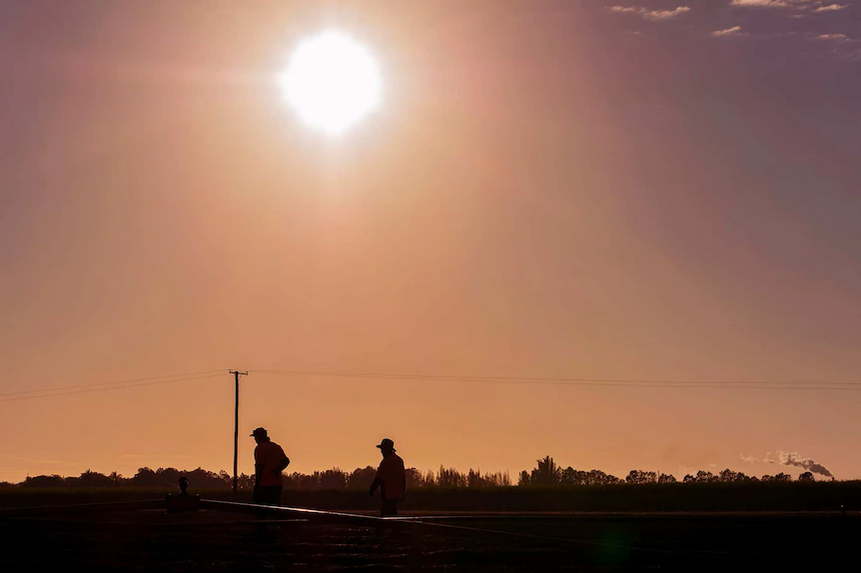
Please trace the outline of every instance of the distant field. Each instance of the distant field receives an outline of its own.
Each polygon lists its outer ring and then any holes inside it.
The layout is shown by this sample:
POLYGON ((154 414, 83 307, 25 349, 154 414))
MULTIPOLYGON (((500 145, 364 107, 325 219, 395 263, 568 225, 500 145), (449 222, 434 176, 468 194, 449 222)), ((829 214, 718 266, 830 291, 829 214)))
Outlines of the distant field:
POLYGON ((335 520, 282 520, 265 541, 258 538, 253 515, 206 511, 172 514, 156 509, 91 511, 0 518, 0 534, 4 548, 0 555, 0 571, 69 569, 92 571, 169 571, 177 573, 211 571, 468 571, 476 573, 539 571, 722 571, 820 570, 843 567, 857 559, 855 547, 861 531, 861 518, 856 514, 843 517, 838 514, 673 514, 590 514, 575 516, 510 514, 459 519, 425 524, 397 523, 346 523, 335 520))
MULTIPOLYGON (((839 512, 842 504, 847 511, 861 511, 861 481, 812 483, 747 483, 667 484, 596 486, 459 489, 429 488, 409 491, 402 507, 408 511, 539 512, 717 512, 820 511, 839 512)), ((166 493, 178 491, 166 485, 162 488, 56 488, 42 489, 17 487, 0 489, 0 508, 6 508, 129 500, 162 499, 166 493)), ((303 507, 344 510, 375 510, 379 500, 370 498, 365 491, 288 491, 283 492, 282 504, 303 507)), ((199 490, 192 487, 189 491, 211 499, 234 499, 250 502, 251 492, 242 490, 235 499, 229 489, 199 490)))
MULTIPOLYGON (((788 570, 832 568, 855 558, 855 545, 861 534, 861 482, 826 483, 629 485, 558 488, 421 489, 409 492, 403 513, 415 515, 455 515, 423 523, 383 523, 310 516, 310 520, 287 514, 272 515, 282 521, 272 531, 274 539, 258 540, 254 515, 208 510, 168 515, 161 500, 172 488, 38 489, 17 487, 0 490, 0 536, 5 544, 0 556, 0 570, 41 570, 71 566, 93 571, 249 571, 303 569, 339 572, 360 569, 391 571, 471 571, 477 573, 504 571, 665 571, 788 570), (124 502, 110 507, 70 506, 105 502, 124 502)), ((378 501, 359 491, 286 491, 282 499, 285 505, 363 513, 376 511, 378 501)), ((193 491, 203 498, 250 501, 250 492, 242 490, 236 499, 228 489, 193 491)))

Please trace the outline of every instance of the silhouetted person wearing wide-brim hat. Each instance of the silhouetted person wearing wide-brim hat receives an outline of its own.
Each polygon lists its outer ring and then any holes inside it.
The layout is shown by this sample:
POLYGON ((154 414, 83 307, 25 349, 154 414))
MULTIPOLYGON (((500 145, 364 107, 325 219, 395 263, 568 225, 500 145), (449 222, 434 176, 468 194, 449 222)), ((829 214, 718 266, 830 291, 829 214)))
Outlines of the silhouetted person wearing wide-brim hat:
MULTIPOLYGON (((255 464, 255 482, 252 502, 263 505, 280 505, 283 486, 282 471, 289 465, 290 461, 281 446, 270 440, 266 429, 259 427, 254 430, 251 436, 255 438, 257 445, 254 452, 255 464)), ((258 533, 262 536, 265 532, 265 525, 258 525, 258 533)), ((258 519, 263 519, 267 516, 265 511, 258 514, 258 519)))
POLYGON ((385 438, 376 447, 380 449, 383 457, 374 480, 370 487, 370 495, 373 496, 377 488, 381 489, 382 504, 381 511, 381 517, 397 516, 397 502, 403 499, 405 492, 405 470, 404 461, 395 452, 394 443, 391 439, 385 438))

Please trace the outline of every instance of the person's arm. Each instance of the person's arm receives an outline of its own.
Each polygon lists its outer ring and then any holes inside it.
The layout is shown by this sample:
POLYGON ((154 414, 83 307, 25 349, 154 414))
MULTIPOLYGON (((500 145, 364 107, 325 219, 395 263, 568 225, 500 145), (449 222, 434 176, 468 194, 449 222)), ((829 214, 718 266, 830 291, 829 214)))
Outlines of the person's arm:
POLYGON ((380 487, 383 486, 384 480, 383 482, 382 475, 385 464, 381 463, 377 471, 375 478, 372 483, 370 487, 370 496, 373 496, 375 491, 380 487))
POLYGON ((370 496, 373 496, 375 491, 381 486, 383 482, 382 481, 379 477, 375 477, 375 478, 370 487, 370 496))
POLYGON ((258 458, 258 452, 256 447, 254 452, 255 462, 255 476, 254 485, 255 489, 258 486, 261 472, 262 472, 263 466, 258 458))
POLYGON ((273 469, 273 475, 277 476, 281 474, 288 466, 290 464, 290 460, 282 450, 282 459, 277 469, 273 469))

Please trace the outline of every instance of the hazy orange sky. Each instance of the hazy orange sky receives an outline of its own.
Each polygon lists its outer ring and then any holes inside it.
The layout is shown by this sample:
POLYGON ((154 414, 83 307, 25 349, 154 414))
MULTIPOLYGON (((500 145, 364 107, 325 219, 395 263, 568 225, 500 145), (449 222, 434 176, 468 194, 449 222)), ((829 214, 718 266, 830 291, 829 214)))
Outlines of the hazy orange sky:
POLYGON ((780 450, 800 453, 829 467, 838 478, 861 478, 861 391, 577 386, 294 376, 262 372, 290 370, 444 375, 806 382, 810 386, 861 381, 861 2, 804 0, 549 0, 298 2, 0 0, 0 373, 0 482, 44 473, 77 474, 86 469, 133 475, 139 466, 232 468, 233 382, 229 367, 252 371, 243 381, 239 468, 253 472, 251 429, 262 424, 285 447, 296 471, 377 464, 379 438, 392 437, 409 466, 520 471, 548 453, 563 465, 624 475, 633 467, 674 473, 727 467, 755 474, 799 471, 741 459, 780 450), (375 54, 383 72, 384 104, 376 113, 336 140, 306 128, 287 105, 278 79, 301 38, 332 27, 350 34, 375 54), (35 399, 9 393, 217 369, 224 374, 199 380, 35 399))

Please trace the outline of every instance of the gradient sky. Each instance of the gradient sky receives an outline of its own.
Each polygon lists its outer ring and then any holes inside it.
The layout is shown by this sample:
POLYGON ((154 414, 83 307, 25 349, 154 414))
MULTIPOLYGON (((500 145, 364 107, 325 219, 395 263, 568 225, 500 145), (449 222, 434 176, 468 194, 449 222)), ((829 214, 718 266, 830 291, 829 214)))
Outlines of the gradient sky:
POLYGON ((484 0, 299 2, 0 0, 0 393, 223 369, 219 377, 103 392, 0 402, 0 480, 18 481, 28 474, 116 470, 131 476, 139 466, 230 469, 232 462, 233 367, 253 371, 243 382, 240 467, 253 471, 251 429, 264 424, 292 458, 295 471, 377 464, 379 438, 392 437, 409 466, 520 471, 547 453, 563 465, 624 475, 633 467, 683 475, 693 469, 776 473, 776 467, 742 460, 782 450, 813 458, 842 478, 861 478, 861 392, 550 386, 287 376, 260 372, 292 370, 459 375, 808 382, 810 386, 861 381, 861 6, 860 0, 484 0), (364 42, 381 62, 386 102, 376 114, 336 140, 310 130, 289 109, 278 81, 291 50, 303 37, 333 26, 364 42))

